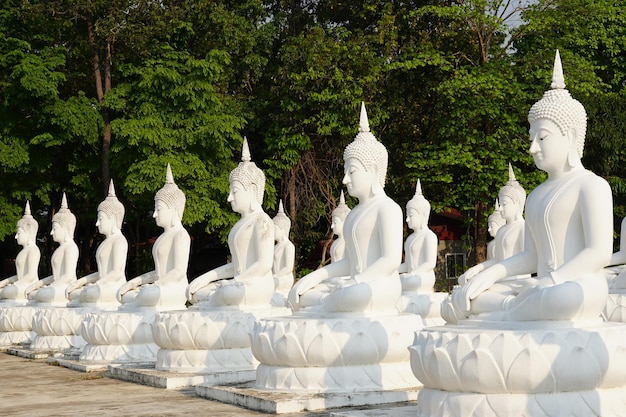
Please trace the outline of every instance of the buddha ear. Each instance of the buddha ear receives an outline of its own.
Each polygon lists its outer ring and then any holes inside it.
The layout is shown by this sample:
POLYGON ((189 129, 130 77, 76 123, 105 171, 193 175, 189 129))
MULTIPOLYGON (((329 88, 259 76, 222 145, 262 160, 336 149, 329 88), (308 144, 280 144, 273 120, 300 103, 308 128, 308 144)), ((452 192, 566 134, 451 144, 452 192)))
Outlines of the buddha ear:
POLYGON ((578 154, 577 145, 577 133, 574 127, 569 127, 566 134, 569 142, 569 147, 567 159, 568 165, 572 168, 577 166, 581 164, 580 157, 578 154))
POLYGON ((249 191, 251 195, 250 203, 250 207, 251 211, 253 211, 258 210, 261 206, 257 199, 257 194, 258 190, 256 184, 252 184, 249 188, 249 191))
POLYGON ((378 167, 374 165, 373 165, 369 167, 369 172, 371 176, 372 184, 372 193, 373 195, 377 195, 384 191, 379 181, 378 171, 378 167))

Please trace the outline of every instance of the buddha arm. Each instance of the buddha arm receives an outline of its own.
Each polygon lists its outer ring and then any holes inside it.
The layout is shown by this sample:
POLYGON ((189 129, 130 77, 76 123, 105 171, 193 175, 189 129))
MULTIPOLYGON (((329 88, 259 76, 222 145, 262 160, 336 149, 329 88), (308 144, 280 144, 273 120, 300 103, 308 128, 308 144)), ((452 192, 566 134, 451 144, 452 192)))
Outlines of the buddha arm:
POLYGON ((584 249, 560 266, 552 275, 553 281, 558 284, 567 281, 575 280, 580 277, 584 277, 596 273, 609 264, 611 258, 612 248, 612 194, 608 185, 603 179, 594 178, 580 190, 580 213, 584 242, 584 249))
POLYGON ((437 238, 436 234, 430 232, 425 236, 423 244, 420 258, 424 261, 418 263, 416 268, 413 273, 417 274, 434 270, 437 260, 437 238))
POLYGON ((284 248, 283 257, 284 262, 281 267, 276 271, 276 275, 281 276, 292 274, 293 272, 295 260, 295 246, 291 242, 287 242, 284 248))
POLYGON ((401 263, 402 245, 402 221, 403 217, 402 212, 399 206, 392 202, 381 205, 378 209, 376 226, 377 230, 378 238, 380 242, 379 246, 381 251, 380 256, 373 262, 361 273, 354 277, 357 282, 368 282, 382 277, 391 276, 397 272, 401 263))
MULTIPOLYGON (((161 276, 162 270, 158 269, 159 275, 158 279, 165 284, 179 281, 186 278, 187 269, 189 260, 190 248, 190 238, 186 230, 181 227, 181 229, 176 235, 172 243, 171 254, 170 254, 173 258, 173 267, 166 270, 164 275, 161 276)), ((162 269, 165 265, 161 265, 162 269)))
POLYGON ((234 278, 238 281, 244 282, 249 280, 253 280, 256 277, 265 275, 271 272, 274 258, 274 230, 273 225, 269 219, 259 216, 254 223, 254 232, 252 235, 250 244, 254 244, 255 252, 255 261, 245 268, 234 278))
POLYGON ((98 275, 95 280, 99 278, 102 283, 106 283, 108 281, 114 281, 124 276, 124 271, 126 264, 128 245, 127 241, 123 238, 113 244, 110 256, 112 260, 110 263, 111 267, 104 275, 98 275))
MULTIPOLYGON (((35 282, 38 278, 38 268, 41 255, 38 247, 33 246, 29 251, 26 261, 23 276, 20 278, 26 282, 35 282)), ((17 281, 18 277, 16 276, 13 282, 17 281)))

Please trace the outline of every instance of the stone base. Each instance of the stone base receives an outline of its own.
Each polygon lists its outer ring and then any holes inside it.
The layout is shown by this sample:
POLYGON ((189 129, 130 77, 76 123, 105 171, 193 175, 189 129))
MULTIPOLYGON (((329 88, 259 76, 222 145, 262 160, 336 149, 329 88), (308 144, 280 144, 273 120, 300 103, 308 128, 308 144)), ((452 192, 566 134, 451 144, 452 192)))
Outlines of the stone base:
POLYGON ((222 386, 210 386, 200 385, 196 387, 196 394, 201 397, 267 413, 279 414, 326 410, 345 407, 396 403, 400 406, 417 399, 418 389, 378 391, 366 391, 346 393, 298 393, 286 391, 280 392, 256 389, 249 383, 240 385, 222 386))
POLYGON ((257 319, 267 317, 282 316, 292 313, 288 308, 265 307, 243 309, 221 308, 161 312, 154 321, 153 334, 155 341, 160 347, 156 361, 156 370, 183 373, 205 373, 254 371, 258 363, 253 357, 250 347, 250 335, 257 319))
POLYGON ((331 393, 379 392, 391 390, 416 389, 421 386, 411 371, 408 348, 414 332, 423 327, 421 317, 407 313, 376 316, 366 316, 350 314, 325 316, 309 314, 263 319, 258 322, 252 337, 252 350, 259 363, 255 388, 266 390, 313 393, 318 392, 331 393))
POLYGON ((29 359, 46 359, 52 357, 62 357, 64 353, 57 351, 43 351, 45 350, 38 351, 34 351, 30 349, 26 348, 12 347, 8 348, 6 352, 12 355, 29 359))
POLYGON ((94 310, 90 308, 45 307, 37 309, 33 317, 32 324, 33 330, 36 334, 31 343, 30 349, 35 350, 60 351, 68 351, 74 354, 80 353, 87 342, 78 334, 81 324, 85 317, 94 310))
POLYGON ((79 332, 87 343, 79 357, 80 362, 94 364, 103 364, 154 363, 159 348, 154 342, 152 334, 152 325, 157 314, 156 309, 146 311, 126 311, 94 312, 88 315, 82 322, 79 332))
POLYGON ((331 412, 329 417, 387 417, 391 416, 396 417, 415 417, 417 412, 417 407, 414 405, 408 405, 404 406, 400 405, 400 406, 388 408, 386 407, 380 407, 368 409, 359 409, 355 410, 331 412))
POLYGON ((31 305, 16 305, 4 305, 0 306, 0 346, 26 345, 30 344, 35 334, 32 329, 32 320, 35 313, 38 308, 31 305))
POLYGON ((485 394, 449 392, 424 388, 418 396, 417 417, 444 417, 461 415, 465 417, 505 416, 526 417, 544 417, 565 416, 588 417, 623 417, 626 412, 626 388, 620 388, 575 392, 570 392, 535 394, 485 394))
POLYGON ((104 372, 109 371, 110 365, 106 364, 91 364, 80 362, 77 357, 74 359, 67 358, 65 355, 61 357, 56 357, 48 359, 48 363, 53 363, 59 366, 81 372, 88 373, 104 372))
POLYGON ((191 373, 160 371, 149 365, 144 366, 124 365, 109 367, 109 372, 112 377, 126 381, 159 388, 172 389, 176 389, 200 385, 215 385, 234 384, 253 381, 256 374, 255 370, 231 371, 227 371, 208 373, 191 373))
POLYGON ((526 322, 495 322, 468 320, 459 324, 428 328, 416 333, 414 344, 409 347, 413 372, 425 386, 418 399, 418 416, 438 417, 467 416, 490 416, 499 417, 572 415, 579 416, 623 416, 626 412, 626 323, 526 322))

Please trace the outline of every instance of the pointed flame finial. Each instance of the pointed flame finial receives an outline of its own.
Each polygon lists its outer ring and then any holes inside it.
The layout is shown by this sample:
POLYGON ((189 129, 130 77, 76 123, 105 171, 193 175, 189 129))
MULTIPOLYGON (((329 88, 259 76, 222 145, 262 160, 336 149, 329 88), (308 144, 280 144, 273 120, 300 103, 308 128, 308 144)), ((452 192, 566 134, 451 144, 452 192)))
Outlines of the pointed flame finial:
POLYGON ((65 192, 63 192, 62 200, 60 209, 68 209, 67 197, 66 196, 65 192))
POLYGON ((370 128, 367 114, 364 102, 362 102, 360 114, 359 129, 360 132, 370 132, 370 128))
POLYGON ((499 203, 499 199, 497 197, 495 200, 494 212, 495 210, 496 212, 501 210, 501 207, 499 203))
POLYGON ((517 181, 516 180, 515 175, 511 164, 510 161, 508 165, 509 171, 509 182, 517 181))
POLYGON ((551 86, 552 89, 565 89, 565 84, 562 65, 558 48, 556 51, 553 70, 553 74, 551 86))
POLYGON ((113 180, 111 178, 108 191, 108 196, 113 197, 115 197, 116 196, 114 186, 113 180))
POLYGON ((418 179, 416 185, 416 189, 415 196, 422 195, 423 195, 421 185, 420 179, 418 179))
POLYGON ((174 184, 174 181, 172 172, 170 164, 168 162, 166 170, 166 179, 165 183, 168 184, 174 184))
POLYGON ((283 213, 284 215, 284 210, 282 198, 281 200, 280 198, 279 203, 278 213, 283 213))
POLYGON ((241 159, 243 162, 247 162, 251 161, 251 156, 247 139, 244 135, 244 139, 242 147, 242 154, 241 159))
POLYGON ((31 216, 31 210, 30 205, 28 200, 27 199, 24 212, 24 216, 31 216))
POLYGON ((342 190, 341 189, 340 198, 339 204, 341 205, 345 205, 345 200, 344 191, 342 190))

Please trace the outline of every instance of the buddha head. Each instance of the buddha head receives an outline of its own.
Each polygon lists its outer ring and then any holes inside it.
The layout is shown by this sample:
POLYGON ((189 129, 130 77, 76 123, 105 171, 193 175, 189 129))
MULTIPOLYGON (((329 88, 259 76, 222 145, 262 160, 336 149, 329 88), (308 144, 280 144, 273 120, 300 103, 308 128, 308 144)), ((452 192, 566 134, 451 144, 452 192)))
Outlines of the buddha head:
POLYGON ((340 198, 338 206, 332 211, 332 216, 331 229, 338 235, 342 234, 343 230, 343 225, 347 216, 350 212, 350 208, 346 205, 343 189, 340 194, 340 198))
POLYGON ((107 229, 106 224, 107 221, 112 221, 117 230, 121 230, 122 225, 125 212, 125 209, 123 205, 116 196, 114 186, 113 180, 111 180, 107 197, 99 205, 97 209, 98 213, 98 218, 96 225, 102 234, 104 229, 107 229), (106 215, 106 219, 102 216, 102 215, 106 215))
POLYGON ((186 200, 185 194, 179 188, 175 183, 173 177, 170 164, 168 164, 166 171, 166 181, 164 186, 156 193, 154 198, 155 202, 155 209, 154 216, 159 226, 166 227, 173 225, 182 219, 184 211, 186 200))
POLYGON ((501 207, 500 207, 498 199, 496 198, 494 210, 492 214, 488 216, 488 231, 491 237, 495 237, 498 231, 506 222, 502 215, 501 207))
POLYGON ((560 169, 563 161, 571 167, 579 165, 583 154, 586 131, 586 111, 580 102, 571 97, 570 93, 566 90, 560 56, 557 49, 555 57, 551 89, 545 92, 542 98, 531 107, 528 116, 528 120, 530 124, 531 144, 531 152, 538 168, 548 172, 555 168, 560 169), (559 146, 566 149, 567 153, 561 158, 559 153, 555 154, 554 150, 559 146), (544 143, 547 137, 560 137, 559 143, 544 143), (564 141, 564 145, 559 144, 564 141))
POLYGON ((60 209, 52 218, 52 229, 51 234, 55 242, 61 243, 73 239, 73 237, 76 225, 76 218, 73 213, 69 210, 66 195, 64 192, 60 209))
POLYGON ((406 220, 409 227, 414 230, 419 229, 426 226, 429 218, 431 207, 429 202, 424 198, 419 178, 416 184, 416 189, 414 197, 408 201, 406 206, 407 216, 406 220))
POLYGON ((36 240, 36 236, 38 231, 38 224, 31 214, 30 203, 27 201, 26 203, 23 217, 18 221, 16 227, 17 231, 15 237, 18 243, 23 246, 30 245, 34 245, 36 240))
POLYGON ((516 179, 511 164, 509 164, 509 180, 500 190, 498 196, 498 201, 500 205, 501 214, 505 221, 511 221, 521 217, 523 212, 526 199, 526 192, 516 179))
POLYGON ((344 177, 343 182, 347 187, 349 193, 353 196, 358 198, 376 195, 383 192, 384 188, 388 161, 388 154, 384 145, 378 141, 370 131, 369 123, 364 103, 362 103, 360 117, 359 132, 353 141, 345 148, 344 155, 344 177))
POLYGON ((279 202, 279 207, 277 215, 273 218, 273 222, 275 226, 275 237, 276 241, 280 241, 283 237, 288 238, 290 230, 291 225, 291 221, 287 215, 285 214, 282 199, 279 202))
POLYGON ((230 189, 230 193, 227 201, 230 202, 235 212, 242 213, 260 209, 263 201, 265 182, 265 176, 263 172, 251 159, 247 138, 244 137, 242 152, 241 161, 236 168, 232 170, 229 176, 230 189))

